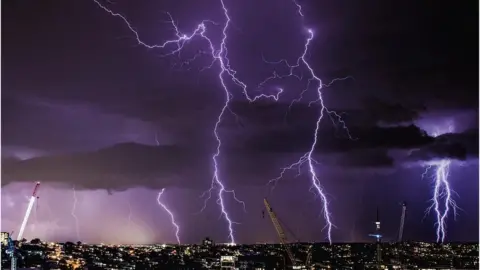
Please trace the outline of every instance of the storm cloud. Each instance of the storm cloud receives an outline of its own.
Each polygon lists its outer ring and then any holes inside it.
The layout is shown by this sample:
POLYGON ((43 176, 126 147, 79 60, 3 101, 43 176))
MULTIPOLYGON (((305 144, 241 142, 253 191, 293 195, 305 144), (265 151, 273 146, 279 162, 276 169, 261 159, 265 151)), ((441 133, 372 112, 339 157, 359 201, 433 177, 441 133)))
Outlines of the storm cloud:
MULTIPOLYGON (((214 150, 205 147, 171 146, 152 146, 133 143, 124 143, 96 151, 41 157, 20 161, 11 161, 3 163, 2 178, 4 185, 14 181, 42 181, 72 185, 78 188, 89 189, 123 190, 132 187, 162 188, 171 186, 195 189, 202 189, 208 186, 212 176, 212 165, 211 156, 214 150)), ((314 156, 321 166, 352 168, 394 168, 405 160, 396 160, 388 152, 397 149, 413 153, 408 157, 408 161, 422 161, 445 157, 465 160, 467 156, 474 158, 478 155, 478 151, 473 150, 479 133, 471 132, 459 134, 446 134, 437 138, 429 137, 424 131, 414 126, 407 127, 377 128, 362 133, 357 130, 358 134, 370 134, 366 139, 338 139, 331 133, 323 132, 314 156)), ((229 177, 229 185, 236 186, 253 185, 258 186, 265 185, 268 180, 279 174, 279 169, 285 165, 288 157, 299 156, 306 152, 311 141, 311 132, 289 134, 296 137, 285 137, 272 134, 268 137, 239 147, 231 144, 223 149, 220 159, 221 172, 229 177)))
POLYGON ((464 161, 473 158, 478 158, 479 138, 478 130, 468 130, 462 133, 446 133, 435 138, 434 142, 433 142, 411 152, 409 159, 414 161, 418 160, 427 161, 446 158, 464 161))

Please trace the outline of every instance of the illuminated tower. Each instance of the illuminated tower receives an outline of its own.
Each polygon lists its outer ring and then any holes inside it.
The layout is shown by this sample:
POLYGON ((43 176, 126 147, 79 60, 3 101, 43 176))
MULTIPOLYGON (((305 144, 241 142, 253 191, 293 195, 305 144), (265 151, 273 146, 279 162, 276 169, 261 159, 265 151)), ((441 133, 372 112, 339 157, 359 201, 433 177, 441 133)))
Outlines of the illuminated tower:
POLYGON ((378 267, 380 270, 381 261, 382 263, 381 245, 381 240, 382 236, 380 233, 381 225, 380 227, 379 211, 378 206, 377 209, 376 215, 377 215, 375 224, 376 226, 376 235, 377 257, 377 261, 378 267))
POLYGON ((380 231, 381 229, 381 225, 379 217, 379 210, 377 206, 376 216, 375 227, 375 233, 371 234, 368 235, 376 239, 376 257, 377 265, 378 269, 381 269, 382 256, 381 247, 381 240, 382 236, 380 231))

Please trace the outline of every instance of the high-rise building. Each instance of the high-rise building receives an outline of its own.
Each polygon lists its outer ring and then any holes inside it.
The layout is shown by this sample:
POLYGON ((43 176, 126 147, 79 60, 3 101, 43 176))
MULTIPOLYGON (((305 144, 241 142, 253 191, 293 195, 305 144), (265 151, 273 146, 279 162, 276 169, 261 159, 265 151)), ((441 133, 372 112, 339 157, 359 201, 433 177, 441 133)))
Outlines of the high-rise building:
POLYGON ((9 233, 7 232, 1 232, 0 235, 0 239, 1 245, 7 246, 8 244, 9 233))

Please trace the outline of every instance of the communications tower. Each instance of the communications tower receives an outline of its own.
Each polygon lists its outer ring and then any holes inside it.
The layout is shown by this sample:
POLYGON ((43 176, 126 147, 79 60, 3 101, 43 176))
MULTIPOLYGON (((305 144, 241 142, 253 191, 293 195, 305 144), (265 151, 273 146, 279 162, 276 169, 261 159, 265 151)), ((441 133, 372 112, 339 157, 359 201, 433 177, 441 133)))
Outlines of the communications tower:
POLYGON ((376 214, 375 229, 375 233, 371 234, 368 235, 376 239, 376 257, 377 265, 378 269, 381 269, 382 258, 381 241, 382 236, 381 233, 381 225, 379 215, 379 210, 377 206, 376 214))

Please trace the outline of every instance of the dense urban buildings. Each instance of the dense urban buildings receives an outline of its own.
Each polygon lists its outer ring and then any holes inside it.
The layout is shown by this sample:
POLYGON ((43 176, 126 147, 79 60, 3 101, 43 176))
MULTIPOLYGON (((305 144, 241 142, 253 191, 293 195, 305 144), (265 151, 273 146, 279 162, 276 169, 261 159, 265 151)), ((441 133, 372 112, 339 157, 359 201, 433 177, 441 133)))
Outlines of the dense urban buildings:
MULTIPOLYGON (((81 243, 47 243, 35 238, 29 242, 25 241, 17 243, 17 264, 19 268, 56 269, 291 269, 292 265, 287 256, 284 246, 271 244, 241 245, 216 245, 209 239, 198 245, 107 245, 103 244, 93 245, 81 243)), ((381 268, 387 269, 479 269, 478 243, 461 243, 439 244, 411 242, 406 242, 400 244, 382 243, 382 259, 381 268)), ((307 243, 298 243, 289 245, 295 258, 295 269, 377 269, 376 254, 377 245, 368 243, 340 244, 331 245, 324 243, 311 244, 307 243)), ((2 269, 10 268, 10 258, 6 252, 6 246, 2 244, 2 269)))

